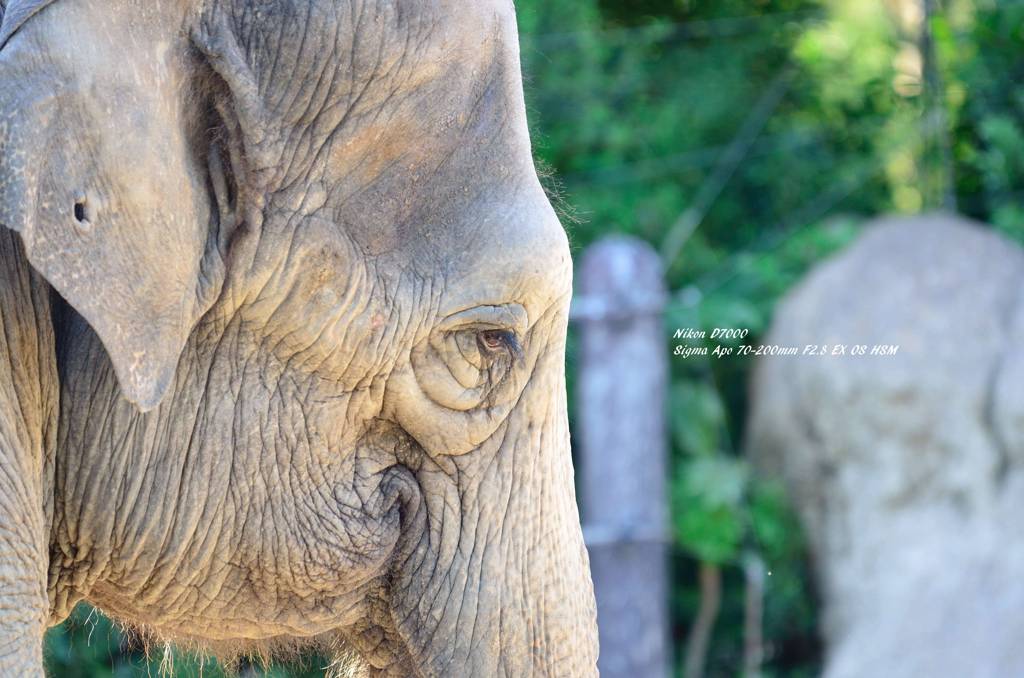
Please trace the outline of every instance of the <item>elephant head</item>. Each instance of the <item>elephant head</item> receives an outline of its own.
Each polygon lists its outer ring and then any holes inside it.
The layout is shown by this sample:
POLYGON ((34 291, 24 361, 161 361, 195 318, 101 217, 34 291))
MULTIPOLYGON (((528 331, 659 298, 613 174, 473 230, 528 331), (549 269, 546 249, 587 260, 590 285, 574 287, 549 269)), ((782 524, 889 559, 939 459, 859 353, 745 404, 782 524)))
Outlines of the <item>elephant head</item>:
POLYGON ((28 259, 68 304, 57 347, 62 390, 50 572, 51 619, 58 620, 81 598, 171 638, 229 643, 311 638, 345 641, 380 676, 594 676, 597 655, 593 597, 572 486, 563 365, 571 271, 567 240, 533 170, 519 68, 514 13, 509 0, 305 0, 13 0, 0 33, 0 223, 19 233, 28 259))

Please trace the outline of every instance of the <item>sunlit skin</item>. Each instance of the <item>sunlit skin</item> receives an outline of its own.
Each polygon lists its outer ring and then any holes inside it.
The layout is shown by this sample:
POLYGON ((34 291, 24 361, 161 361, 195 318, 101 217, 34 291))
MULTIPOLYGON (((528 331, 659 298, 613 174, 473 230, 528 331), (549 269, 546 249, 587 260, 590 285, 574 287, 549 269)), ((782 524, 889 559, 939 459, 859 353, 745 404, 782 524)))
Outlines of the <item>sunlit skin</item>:
POLYGON ((597 653, 594 602, 576 509, 568 441, 563 364, 572 268, 566 238, 534 172, 523 104, 513 6, 504 0, 281 3, 61 0, 26 20, 0 50, 0 81, 19 83, 0 92, 0 198, 5 284, 0 313, 19 343, 8 349, 39 358, 0 375, 0 468, 18 469, 0 488, 0 525, 13 520, 27 529, 0 535, 0 579, 13 583, 0 598, 0 674, 39 675, 41 634, 83 600, 154 635, 225 652, 311 644, 339 658, 354 652, 362 671, 374 676, 594 676, 597 653))

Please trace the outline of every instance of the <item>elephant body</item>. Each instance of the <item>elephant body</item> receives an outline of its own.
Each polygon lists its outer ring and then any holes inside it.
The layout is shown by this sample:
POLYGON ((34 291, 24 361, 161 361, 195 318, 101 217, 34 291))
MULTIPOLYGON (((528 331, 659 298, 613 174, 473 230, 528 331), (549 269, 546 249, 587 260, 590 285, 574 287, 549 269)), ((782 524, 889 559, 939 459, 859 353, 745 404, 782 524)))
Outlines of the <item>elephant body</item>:
POLYGON ((83 599, 152 635, 231 654, 310 643, 339 658, 354 651, 367 674, 385 676, 595 676, 596 625, 588 562, 577 517, 568 442, 563 359, 572 272, 566 238, 535 176, 525 118, 511 2, 391 1, 38 0, 8 3, 0 40, 0 250, 5 279, 0 294, 8 360, 0 368, 0 526, 0 579, 0 674, 39 675, 41 634, 83 599))
POLYGON ((3 596, 0 618, 0 675, 12 675, 41 664, 40 632, 48 618, 47 571, 50 527, 54 508, 53 481, 54 456, 59 404, 59 388, 54 357, 55 339, 51 317, 50 287, 27 263, 19 238, 11 231, 0 229, 0 364, 0 449, 6 451, 0 459, 0 566, 0 590, 3 596))
POLYGON ((746 447, 762 469, 783 479, 807 531, 824 602, 824 632, 827 650, 826 677, 997 676, 1024 674, 1021 566, 1024 561, 1024 541, 1018 517, 1024 509, 1024 398, 1020 385, 1024 362, 1016 349, 1024 337, 1024 255, 1017 246, 979 225, 951 216, 887 219, 870 226, 853 246, 817 268, 778 307, 766 344, 805 346, 867 345, 868 355, 775 356, 761 360, 755 374, 746 447), (899 346, 895 355, 870 355, 874 345, 899 346))

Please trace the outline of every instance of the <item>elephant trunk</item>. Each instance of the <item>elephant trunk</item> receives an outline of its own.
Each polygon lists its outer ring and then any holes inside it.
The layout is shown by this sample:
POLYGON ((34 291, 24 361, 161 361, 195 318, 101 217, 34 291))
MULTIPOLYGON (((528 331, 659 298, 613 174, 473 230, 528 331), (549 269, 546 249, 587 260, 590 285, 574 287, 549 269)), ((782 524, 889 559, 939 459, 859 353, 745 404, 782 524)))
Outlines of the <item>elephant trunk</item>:
POLYGON ((574 492, 561 351, 553 351, 541 364, 505 426, 497 432, 491 449, 483 447, 464 457, 441 458, 436 469, 416 474, 423 491, 422 517, 425 523, 395 581, 391 595, 392 615, 411 662, 423 676, 559 677, 596 676, 597 644, 596 614, 587 553, 583 542, 574 492), (474 455, 488 455, 486 465, 468 459, 474 455))

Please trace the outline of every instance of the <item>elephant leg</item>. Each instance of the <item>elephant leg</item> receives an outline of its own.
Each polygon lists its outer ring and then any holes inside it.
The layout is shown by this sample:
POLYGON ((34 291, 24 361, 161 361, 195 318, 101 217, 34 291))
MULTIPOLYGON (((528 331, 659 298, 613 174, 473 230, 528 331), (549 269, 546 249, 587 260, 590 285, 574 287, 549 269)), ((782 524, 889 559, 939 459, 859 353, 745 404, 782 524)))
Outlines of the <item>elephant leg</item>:
POLYGON ((52 513, 47 468, 51 466, 58 397, 54 336, 48 287, 26 262, 18 235, 0 227, 0 676, 43 676, 42 639, 49 617, 47 585, 49 531, 48 516, 52 513))

